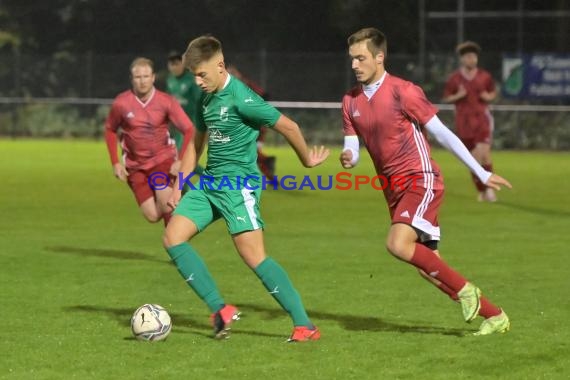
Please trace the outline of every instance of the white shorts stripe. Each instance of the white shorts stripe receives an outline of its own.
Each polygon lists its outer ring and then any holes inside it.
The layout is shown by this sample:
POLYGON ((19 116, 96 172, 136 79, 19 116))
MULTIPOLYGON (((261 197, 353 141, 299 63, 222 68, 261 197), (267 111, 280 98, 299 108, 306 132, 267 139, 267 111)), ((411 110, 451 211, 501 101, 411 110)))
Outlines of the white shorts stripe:
POLYGON ((416 211, 415 215, 423 219, 423 216, 434 196, 433 189, 434 174, 432 172, 431 162, 424 137, 412 122, 412 124, 414 139, 417 147, 421 162, 424 176, 424 186, 426 191, 422 200, 416 211))
POLYGON ((255 203, 256 201, 252 194, 252 191, 246 188, 242 188, 241 192, 248 215, 251 223, 254 230, 261 228, 257 222, 257 216, 255 212, 255 203))

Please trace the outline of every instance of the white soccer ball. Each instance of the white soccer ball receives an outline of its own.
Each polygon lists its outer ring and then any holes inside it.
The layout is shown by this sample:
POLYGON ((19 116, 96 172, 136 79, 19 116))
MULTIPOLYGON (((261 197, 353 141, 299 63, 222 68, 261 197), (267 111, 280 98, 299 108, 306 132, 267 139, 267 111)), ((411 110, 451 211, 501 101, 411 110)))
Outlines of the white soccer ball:
POLYGON ((164 340, 169 335, 172 326, 171 319, 167 311, 159 305, 155 304, 146 304, 139 307, 134 313, 131 319, 131 328, 136 340, 155 341, 164 340))

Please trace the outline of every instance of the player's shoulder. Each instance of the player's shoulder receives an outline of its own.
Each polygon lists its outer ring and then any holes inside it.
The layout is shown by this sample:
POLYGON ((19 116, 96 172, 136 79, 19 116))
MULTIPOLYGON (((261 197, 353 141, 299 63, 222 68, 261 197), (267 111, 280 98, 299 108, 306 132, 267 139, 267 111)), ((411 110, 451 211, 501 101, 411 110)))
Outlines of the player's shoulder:
POLYGON ((492 78, 492 76, 490 72, 484 69, 480 68, 478 68, 478 72, 477 73, 480 77, 485 78, 492 78))
POLYGON ((447 82, 460 80, 462 77, 461 71, 458 69, 454 71, 448 76, 447 82))
POLYGON ((383 84, 381 85, 388 87, 393 91, 397 93, 405 93, 411 91, 416 91, 419 87, 414 83, 408 80, 392 75, 387 74, 383 84))
POLYGON ((345 93, 343 97, 344 100, 351 99, 349 98, 354 98, 358 96, 363 93, 362 86, 359 84, 353 87, 346 92, 345 93))
POLYGON ((233 98, 234 102, 239 103, 262 103, 266 101, 262 97, 258 95, 255 91, 248 86, 242 81, 232 76, 228 85, 227 89, 233 98))
POLYGON ((118 107, 127 104, 133 100, 134 99, 134 95, 131 90, 127 90, 120 93, 114 98, 113 103, 113 107, 118 107))

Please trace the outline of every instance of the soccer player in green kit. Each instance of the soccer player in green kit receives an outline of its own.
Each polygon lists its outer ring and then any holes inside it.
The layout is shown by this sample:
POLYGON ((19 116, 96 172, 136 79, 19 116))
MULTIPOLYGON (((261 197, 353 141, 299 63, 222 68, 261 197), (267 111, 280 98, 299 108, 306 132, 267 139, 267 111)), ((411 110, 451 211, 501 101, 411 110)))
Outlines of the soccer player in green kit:
POLYGON ((202 36, 191 41, 184 55, 184 63, 195 76, 195 81, 204 93, 200 103, 201 117, 196 124, 195 146, 190 142, 179 171, 186 177, 192 172, 204 144, 208 141, 208 158, 204 175, 215 178, 211 186, 189 191, 181 198, 180 175, 168 204, 176 209, 163 237, 164 246, 186 282, 207 305, 212 313, 212 324, 216 338, 228 337, 230 324, 240 318, 237 307, 225 303, 213 279, 203 261, 188 241, 214 221, 223 218, 237 250, 242 259, 255 273, 272 296, 292 318, 294 328, 289 340, 294 342, 316 340, 321 336, 319 330, 309 319, 300 296, 285 271, 275 260, 266 256, 263 239, 264 224, 259 211, 261 189, 260 177, 256 162, 256 140, 261 127, 266 126, 283 135, 295 151, 304 166, 310 168, 318 165, 325 161, 330 152, 323 147, 309 149, 297 124, 279 112, 243 83, 226 72, 221 42, 212 36, 202 36), (246 184, 240 182, 250 175, 246 184))

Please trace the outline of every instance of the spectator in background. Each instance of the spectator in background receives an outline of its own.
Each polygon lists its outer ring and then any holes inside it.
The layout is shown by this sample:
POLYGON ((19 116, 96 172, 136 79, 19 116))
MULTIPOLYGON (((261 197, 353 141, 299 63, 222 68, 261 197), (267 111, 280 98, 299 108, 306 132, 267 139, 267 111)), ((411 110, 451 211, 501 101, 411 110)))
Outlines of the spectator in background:
MULTIPOLYGON (((257 139, 257 152, 258 156, 257 161, 257 165, 264 176, 270 180, 274 179, 275 173, 276 156, 267 156, 262 152, 265 136, 267 131, 267 127, 262 127, 259 132, 259 136, 257 139)), ((269 100, 269 95, 259 84, 247 77, 240 72, 236 66, 231 64, 227 66, 227 72, 244 83, 265 100, 269 100)))
MULTIPOLYGON (((489 72, 478 67, 478 60, 481 50, 480 46, 476 42, 466 41, 457 46, 456 50, 460 60, 460 68, 450 75, 446 83, 444 93, 443 102, 455 104, 455 120, 456 132, 458 136, 474 157, 485 170, 493 172, 491 155, 492 135, 494 123, 488 104, 496 98, 497 94, 494 81, 489 72)), ((478 177, 472 174, 473 181, 479 193, 478 201, 496 202, 497 198, 493 189, 482 183, 478 177)))

